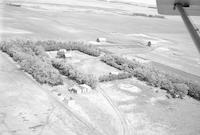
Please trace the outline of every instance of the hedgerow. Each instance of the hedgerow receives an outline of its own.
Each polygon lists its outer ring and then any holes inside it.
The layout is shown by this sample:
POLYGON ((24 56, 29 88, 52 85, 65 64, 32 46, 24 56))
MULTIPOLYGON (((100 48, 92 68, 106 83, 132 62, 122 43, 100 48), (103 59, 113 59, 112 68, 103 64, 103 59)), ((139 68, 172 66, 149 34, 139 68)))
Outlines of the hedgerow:
POLYGON ((179 96, 181 98, 188 94, 189 87, 185 84, 183 83, 174 83, 173 86, 174 88, 171 93, 172 93, 173 96, 179 96))
POLYGON ((114 80, 125 79, 133 77, 132 76, 132 74, 124 72, 125 73, 114 74, 110 73, 109 75, 104 75, 99 77, 99 81, 102 82, 113 81, 114 80))
POLYGON ((101 60, 109 65, 121 70, 131 73, 134 76, 140 80, 144 81, 149 85, 163 89, 170 93, 173 97, 179 97, 181 98, 185 96, 183 95, 188 95, 195 98, 196 99, 200 100, 200 85, 191 80, 183 79, 184 78, 176 74, 172 74, 166 73, 156 69, 149 65, 145 65, 138 62, 134 60, 131 61, 127 59, 112 55, 108 55, 108 54, 101 57, 101 60))
POLYGON ((190 81, 186 83, 189 88, 188 92, 188 96, 189 94, 190 96, 195 98, 196 99, 200 100, 200 87, 199 83, 195 82, 192 82, 190 81))
MULTIPOLYGON (((59 42, 51 40, 47 41, 39 41, 35 42, 27 40, 28 41, 18 40, 13 40, 9 41, 4 41, 0 43, 0 49, 4 52, 11 56, 14 60, 18 62, 23 70, 32 75, 38 82, 43 83, 47 83, 51 85, 58 85, 64 83, 58 71, 64 75, 74 80, 78 83, 82 84, 84 83, 94 88, 96 87, 97 80, 91 75, 84 74, 79 72, 70 65, 60 61, 51 61, 45 51, 56 51, 61 49, 72 50, 77 50, 86 54, 94 56, 99 56, 102 52, 101 50, 95 47, 79 42, 59 42), (58 70, 54 69, 57 68, 58 70)), ((184 79, 180 76, 175 74, 171 74, 160 71, 148 65, 142 64, 134 60, 130 60, 117 56, 113 55, 109 55, 109 53, 105 53, 101 60, 109 65, 114 67, 125 72, 117 75, 111 74, 99 77, 100 82, 112 80, 128 78, 129 77, 134 76, 140 80, 145 81, 149 85, 163 89, 170 93, 174 97, 182 97, 187 94, 192 97, 196 99, 200 100, 200 84, 196 82, 190 80, 184 79)))
POLYGON ((80 42, 59 42, 51 40, 47 41, 38 41, 34 42, 29 40, 24 41, 22 40, 12 40, 8 42, 2 42, 1 45, 1 50, 5 52, 10 55, 13 59, 19 63, 22 69, 33 76, 38 82, 43 83, 48 83, 52 85, 56 85, 64 83, 63 82, 59 73, 54 67, 58 68, 61 73, 76 81, 77 83, 84 84, 84 83, 94 88, 96 87, 97 79, 91 75, 81 73, 76 70, 71 66, 66 66, 66 64, 62 63, 63 62, 59 63, 65 65, 65 70, 60 70, 57 62, 57 66, 56 67, 56 62, 51 62, 50 58, 48 56, 45 51, 54 51, 62 49, 71 50, 77 50, 84 53, 94 56, 100 56, 101 51, 94 47, 89 45, 85 45, 84 43, 80 42), (66 74, 67 72, 65 71, 69 71, 68 75, 66 74))
POLYGON ((73 80, 74 80, 79 84, 86 84, 92 88, 94 88, 92 89, 96 88, 97 83, 97 79, 92 75, 90 74, 86 74, 82 73, 75 69, 72 65, 68 64, 65 60, 59 60, 55 59, 53 60, 52 61, 52 65, 59 70, 61 74, 66 76, 73 80))
POLYGON ((139 67, 143 67, 144 66, 140 63, 136 61, 133 61, 133 62, 127 59, 113 55, 103 55, 105 56, 101 57, 101 61, 105 62, 107 64, 116 68, 120 70, 124 70, 128 72, 132 72, 135 68, 139 67))
POLYGON ((87 45, 82 42, 59 42, 51 40, 47 40, 49 41, 38 41, 34 44, 39 45, 44 47, 46 51, 57 51, 61 49, 72 50, 77 50, 86 54, 97 57, 100 56, 101 52, 99 49, 91 45, 87 45))
POLYGON ((34 46, 33 42, 29 41, 15 40, 11 41, 4 41, 0 43, 0 49, 4 52, 11 56, 13 59, 14 60, 19 63, 19 64, 23 70, 32 75, 33 78, 37 81, 42 84, 46 83, 52 85, 58 85, 63 84, 63 81, 59 73, 51 64, 51 62, 43 49, 39 46, 34 46))

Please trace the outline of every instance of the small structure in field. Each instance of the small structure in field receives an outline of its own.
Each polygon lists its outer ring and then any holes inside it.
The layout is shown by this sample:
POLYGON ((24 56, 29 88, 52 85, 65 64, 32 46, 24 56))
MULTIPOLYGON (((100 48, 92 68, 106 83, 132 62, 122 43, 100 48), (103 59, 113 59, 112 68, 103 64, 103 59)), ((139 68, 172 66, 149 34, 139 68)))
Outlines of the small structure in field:
POLYGON ((91 87, 85 84, 81 84, 83 85, 80 85, 80 87, 82 91, 82 93, 90 92, 92 89, 91 87))
POLYGON ((96 42, 106 42, 107 41, 106 38, 98 38, 97 37, 96 42))
POLYGON ((76 85, 68 89, 69 91, 70 92, 75 94, 79 94, 89 92, 93 89, 91 87, 85 84, 83 84, 78 86, 76 85))
POLYGON ((147 46, 150 47, 151 47, 151 41, 148 41, 147 46))
POLYGON ((72 54, 71 51, 66 51, 65 56, 65 58, 72 58, 72 54))
POLYGON ((120 74, 118 73, 120 72, 113 71, 108 74, 117 75, 120 74))
POLYGON ((21 4, 19 3, 6 3, 6 5, 11 6, 17 7, 21 7, 21 4))
POLYGON ((65 54, 66 52, 66 50, 64 49, 59 49, 61 50, 57 51, 57 55, 56 58, 66 58, 65 54))
POLYGON ((61 50, 57 51, 57 55, 56 58, 65 58, 63 59, 68 58, 72 58, 72 56, 71 52, 66 51, 66 49, 59 49, 61 50))
POLYGON ((61 49, 58 51, 61 51, 65 53, 67 52, 66 49, 61 49))
POLYGON ((65 104, 70 104, 70 102, 74 102, 74 99, 70 96, 66 96, 63 101, 65 104))
POLYGON ((68 89, 69 91, 70 92, 76 94, 80 94, 82 92, 81 88, 75 85, 75 86, 72 87, 68 89))

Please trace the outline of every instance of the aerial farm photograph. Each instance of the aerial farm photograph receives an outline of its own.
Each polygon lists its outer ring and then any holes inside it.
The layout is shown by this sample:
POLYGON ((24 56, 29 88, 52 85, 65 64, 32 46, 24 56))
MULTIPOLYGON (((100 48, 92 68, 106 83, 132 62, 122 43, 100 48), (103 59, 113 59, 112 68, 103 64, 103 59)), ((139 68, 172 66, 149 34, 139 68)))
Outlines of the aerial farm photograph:
POLYGON ((200 135, 200 0, 0 0, 0 135, 200 135))

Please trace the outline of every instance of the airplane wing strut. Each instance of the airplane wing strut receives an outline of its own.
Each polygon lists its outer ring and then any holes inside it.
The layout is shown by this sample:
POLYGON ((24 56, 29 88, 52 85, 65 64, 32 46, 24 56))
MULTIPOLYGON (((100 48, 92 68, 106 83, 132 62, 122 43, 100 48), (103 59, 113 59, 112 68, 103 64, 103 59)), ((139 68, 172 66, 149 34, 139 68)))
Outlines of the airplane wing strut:
POLYGON ((193 40, 200 54, 200 37, 198 33, 198 29, 195 28, 190 19, 188 16, 189 13, 189 15, 200 16, 200 0, 157 0, 158 13, 168 15, 181 15, 182 18, 193 40))

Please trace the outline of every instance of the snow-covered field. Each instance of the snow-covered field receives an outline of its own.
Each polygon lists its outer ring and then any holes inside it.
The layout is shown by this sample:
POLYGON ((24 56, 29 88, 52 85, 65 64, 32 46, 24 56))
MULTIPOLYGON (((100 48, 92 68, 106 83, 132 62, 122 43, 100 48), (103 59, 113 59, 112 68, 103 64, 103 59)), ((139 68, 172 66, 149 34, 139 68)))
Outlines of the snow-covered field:
POLYGON ((119 2, 124 3, 135 4, 142 5, 155 6, 156 4, 156 0, 147 0, 143 1, 139 0, 108 0, 106 1, 113 2, 119 2))
MULTIPOLYGON (((155 61, 160 64, 166 65, 165 69, 168 70, 167 66, 196 75, 200 75, 199 55, 180 17, 155 18, 146 16, 132 16, 133 13, 151 14, 153 15, 157 14, 156 8, 149 8, 149 6, 155 6, 155 1, 151 0, 142 1, 136 0, 40 0, 10 0, 5 2, 14 1, 22 5, 22 7, 9 6, 0 4, 1 15, 0 18, 0 36, 2 40, 16 38, 40 40, 75 41, 81 41, 93 43, 99 37, 105 37, 109 43, 100 43, 95 45, 103 47, 116 54, 132 59, 134 58, 143 63, 155 61), (147 46, 148 41, 151 41, 152 47, 147 46)), ((131 79, 127 80, 123 80, 101 84, 105 91, 119 108, 127 122, 131 133, 142 134, 160 134, 158 135, 172 134, 179 135, 198 134, 200 122, 199 109, 200 103, 190 98, 179 100, 167 99, 162 92, 156 93, 152 88, 137 80, 131 79)), ((44 102, 50 100, 42 100, 38 105, 33 101, 43 99, 40 93, 41 89, 37 87, 32 81, 25 79, 23 72, 19 72, 14 66, 15 72, 10 73, 7 69, 7 65, 13 67, 13 65, 7 62, 8 56, 1 57, 0 65, 2 69, 0 85, 2 86, 1 103, 6 102, 9 106, 12 102, 16 107, 20 109, 21 102, 19 103, 11 97, 7 96, 9 100, 4 100, 5 94, 13 89, 16 93, 20 94, 17 90, 21 91, 25 99, 12 95, 18 101, 23 100, 24 105, 28 101, 30 96, 36 100, 30 101, 31 106, 35 106, 40 109, 44 102), (36 96, 32 96, 32 92, 37 92, 36 96), (10 86, 10 80, 14 80, 10 86), (31 89, 24 89, 29 87, 31 89)), ((86 117, 86 113, 91 120, 99 127, 109 135, 117 133, 121 135, 118 131, 120 128, 119 120, 112 120, 111 115, 115 116, 104 99, 97 94, 93 93, 76 98, 76 104, 79 106, 71 105, 75 112, 85 113, 82 117, 86 117), (115 127, 111 131, 109 127, 115 127)), ((65 115, 66 112, 59 112, 59 106, 57 111, 53 113, 53 117, 49 123, 52 124, 44 128, 45 133, 53 134, 53 131, 48 131, 49 127, 53 127, 54 132, 58 133, 63 130, 71 130, 77 134, 82 134, 82 130, 85 129, 83 134, 96 134, 92 132, 88 133, 84 127, 79 124, 70 116, 65 115)), ((88 60, 90 56, 85 56, 74 53, 72 60, 80 69, 89 73, 93 72, 97 74, 107 73, 115 69, 92 59, 88 60)), ((16 113, 12 106, 11 107, 11 113, 16 113)), ((55 57, 56 53, 54 52, 49 55, 55 57)), ((62 134, 73 134, 66 131, 62 134)), ((200 21, 198 17, 193 22, 200 21)), ((17 117, 14 117, 17 126, 17 117)), ((9 113, 9 120, 12 118, 9 113)), ((43 120, 45 124, 46 116, 43 120)), ((28 124, 23 124, 21 128, 28 124)), ((29 110, 30 106, 25 108, 29 110)))
POLYGON ((100 85, 110 97, 114 103, 116 103, 122 114, 125 118, 131 135, 134 134, 145 135, 143 134, 156 135, 170 135, 168 134, 177 135, 182 135, 195 134, 199 132, 198 124, 200 121, 198 121, 200 114, 198 113, 199 109, 198 106, 200 105, 199 102, 187 97, 183 100, 175 99, 168 99, 165 92, 157 88, 151 88, 144 83, 142 83, 136 79, 132 79, 120 80, 115 81, 102 84, 100 85))

